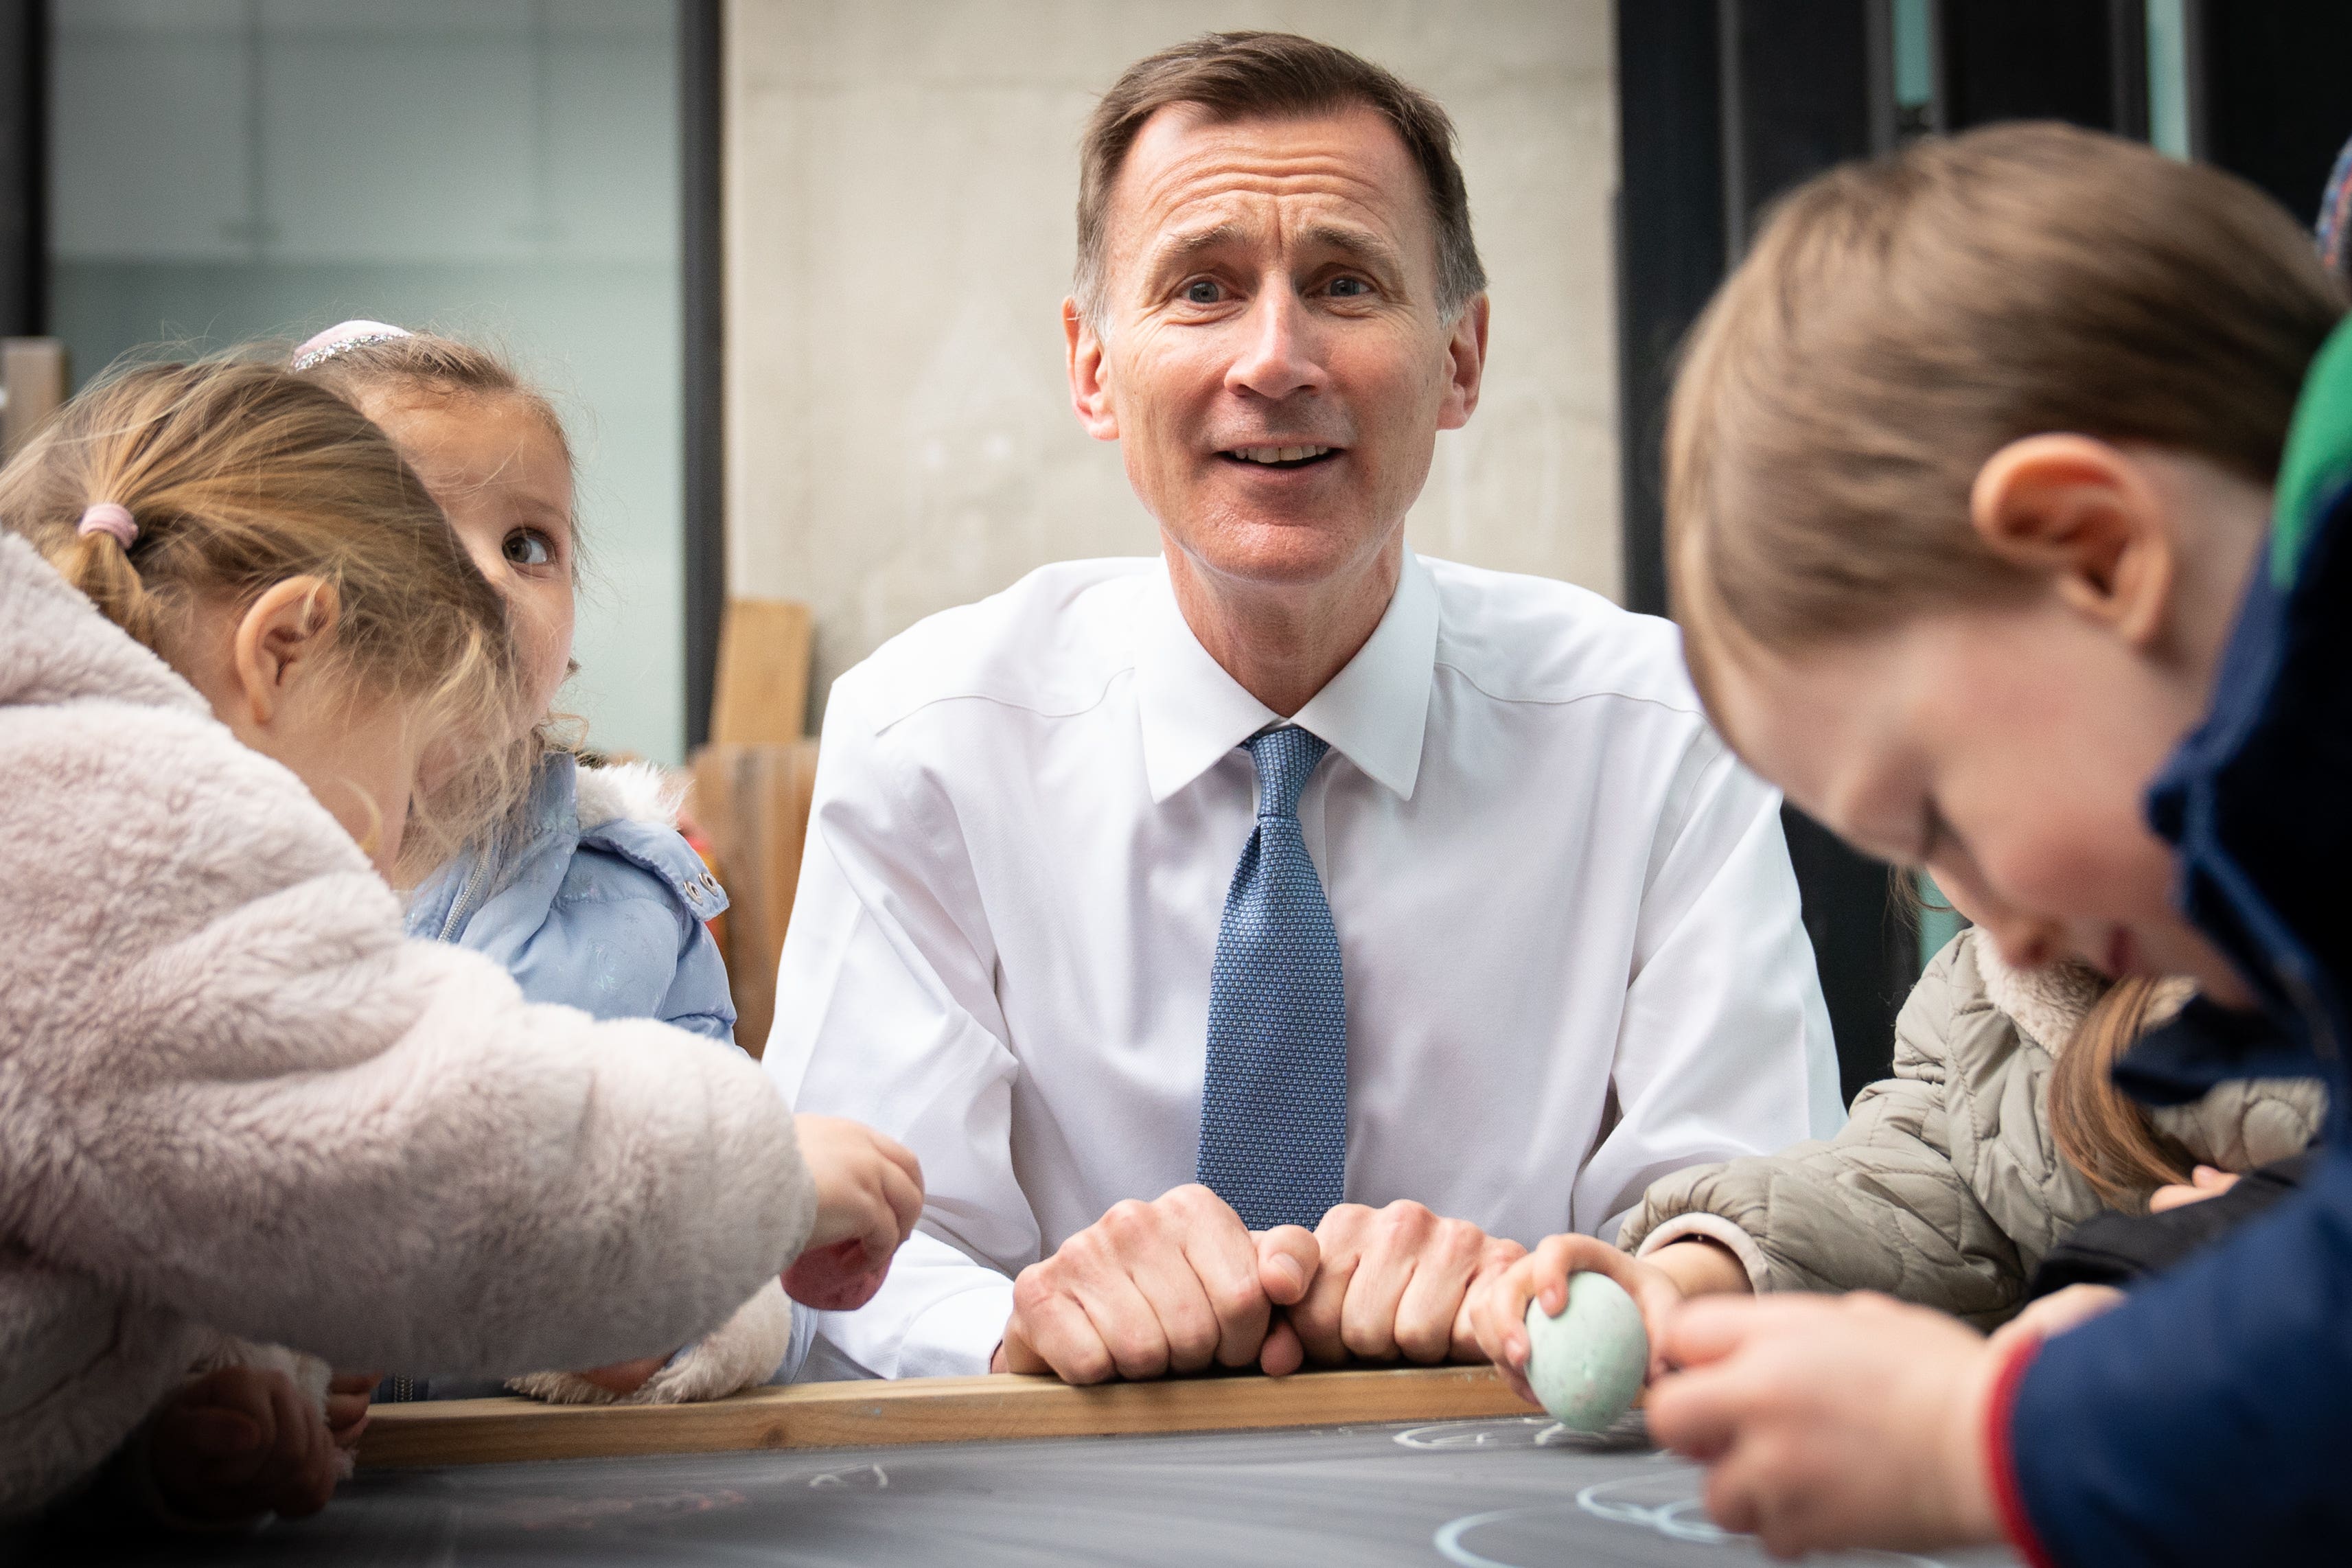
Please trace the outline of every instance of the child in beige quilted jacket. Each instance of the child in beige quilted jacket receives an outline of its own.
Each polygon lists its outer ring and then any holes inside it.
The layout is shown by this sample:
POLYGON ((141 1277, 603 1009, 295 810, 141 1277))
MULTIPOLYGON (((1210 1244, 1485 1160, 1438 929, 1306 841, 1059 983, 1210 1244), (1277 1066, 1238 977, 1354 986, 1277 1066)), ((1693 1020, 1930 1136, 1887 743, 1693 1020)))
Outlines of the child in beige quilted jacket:
POLYGON ((219 1525, 321 1506, 337 1468, 322 1413, 325 1365, 399 1365, 478 1375, 614 1363, 694 1341, 782 1270, 845 1303, 871 1293, 920 1208, 919 1172, 906 1151, 852 1123, 792 1116, 754 1065, 730 1052, 675 1048, 666 1026, 524 1003, 509 975, 478 953, 406 937, 388 875, 435 864, 509 797, 499 764, 516 697, 504 609, 414 473, 376 427, 333 394, 268 364, 226 362, 131 369, 78 398, 0 476, 0 1521, 38 1511, 95 1484, 178 1524, 219 1525))
POLYGON ((2243 1173, 2299 1154, 2315 1137, 2326 1112, 2325 1089, 2315 1079, 2262 1079, 2223 1085, 2195 1104, 2151 1111, 2125 1098, 2107 1075, 2114 1059, 2147 1029, 2169 1019, 2190 993, 2187 983, 2109 979, 2072 958, 2017 969, 1973 926, 1954 938, 1930 964, 1897 1017, 1894 1076, 1864 1088, 1838 1135, 1764 1155, 1685 1168, 1653 1183, 1612 1244, 1591 1236, 1551 1236, 1473 1300, 1474 1326, 1507 1381, 1522 1382, 1527 1304, 1538 1297, 1556 1313, 1572 1271, 1607 1272, 1643 1305, 1654 1348, 1674 1309, 1692 1295, 1874 1289, 1992 1329, 2017 1315, 2040 1263, 2067 1236, 2101 1213, 2143 1213, 2202 1200, 2243 1173))

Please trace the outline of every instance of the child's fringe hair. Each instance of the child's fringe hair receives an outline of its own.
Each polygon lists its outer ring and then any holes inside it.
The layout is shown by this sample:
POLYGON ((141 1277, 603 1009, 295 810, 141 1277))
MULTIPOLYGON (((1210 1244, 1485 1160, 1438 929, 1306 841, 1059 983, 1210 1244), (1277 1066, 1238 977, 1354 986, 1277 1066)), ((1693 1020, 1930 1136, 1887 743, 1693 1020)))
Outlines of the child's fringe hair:
POLYGON ((424 739, 425 781, 409 809, 399 873, 411 881, 509 812, 522 784, 507 747, 519 700, 504 603, 476 569, 424 485, 387 438, 347 401, 250 350, 195 361, 118 366, 69 402, 0 473, 0 524, 25 537, 108 617, 167 661, 200 603, 246 605, 279 582, 311 577, 331 593, 335 616, 328 649, 353 702, 399 701, 424 739), (108 532, 77 531, 85 510, 104 501, 127 509, 138 531, 127 547, 108 532))

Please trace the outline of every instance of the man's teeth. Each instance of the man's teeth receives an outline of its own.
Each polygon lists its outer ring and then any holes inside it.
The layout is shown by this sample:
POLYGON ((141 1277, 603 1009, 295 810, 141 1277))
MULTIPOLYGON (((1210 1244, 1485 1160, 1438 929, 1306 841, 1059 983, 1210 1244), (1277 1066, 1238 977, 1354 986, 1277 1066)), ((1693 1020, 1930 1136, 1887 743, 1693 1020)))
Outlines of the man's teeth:
POLYGON ((1243 460, 1265 464, 1297 461, 1324 455, 1333 449, 1324 446, 1287 446, 1284 447, 1257 447, 1234 449, 1232 455, 1243 460))

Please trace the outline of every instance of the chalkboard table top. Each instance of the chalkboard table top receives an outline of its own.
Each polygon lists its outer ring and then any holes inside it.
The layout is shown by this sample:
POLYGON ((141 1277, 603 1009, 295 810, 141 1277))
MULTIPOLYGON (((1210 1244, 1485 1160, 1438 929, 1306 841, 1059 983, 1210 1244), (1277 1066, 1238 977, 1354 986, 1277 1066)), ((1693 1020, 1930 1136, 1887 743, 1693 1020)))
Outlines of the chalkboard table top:
MULTIPOLYGON (((1697 1504, 1699 1472, 1639 1443, 1615 1449, 1566 1436, 1541 1416, 1374 1426, 559 1461, 362 1472, 325 1514, 227 1542, 95 1549, 80 1542, 34 1561, 105 1568, 119 1563, 351 1564, 374 1568, 648 1568, 654 1564, 874 1568, 922 1563, 967 1568, 1097 1568, 1104 1564, 1453 1564, 1459 1568, 1716 1568, 1765 1561, 1751 1542, 1714 1531, 1697 1504)), ((1866 1552, 1812 1559, 1815 1563, 1980 1565, 2014 1562, 2001 1552, 1948 1553, 1927 1558, 1866 1552)))
MULTIPOLYGON (((37 1544, 16 1562, 93 1568, 150 1563, 352 1564, 368 1568, 643 1568, 662 1564, 845 1568, 942 1563, 953 1568, 1076 1568, 1082 1564, 1451 1564, 1457 1568, 1701 1568, 1766 1561, 1751 1542, 1716 1531, 1699 1505, 1700 1471, 1649 1447, 1638 1412, 1603 1439, 1568 1433, 1539 1415, 1507 1414, 1213 1432, 1157 1432, 834 1448, 779 1447, 508 1462, 365 1465, 325 1514, 228 1540, 185 1542, 78 1537, 37 1544)), ((1234 1378, 1244 1413, 1251 1401, 1374 1402, 1487 1397, 1473 1380, 1451 1387, 1433 1373, 1365 1373, 1290 1380, 1291 1387, 1234 1378), (1349 1376, 1374 1382, 1325 1385, 1318 1380, 1349 1376)), ((1861 1552, 1811 1562, 1979 1568, 2016 1563, 2001 1552, 1919 1556, 1861 1552)), ((1202 1394, 1173 1385, 1160 1412, 1197 1410, 1202 1394)), ((584 1411, 578 1430, 601 1430, 623 1411, 584 1411)), ((480 1425, 481 1412, 445 1419, 480 1425)))

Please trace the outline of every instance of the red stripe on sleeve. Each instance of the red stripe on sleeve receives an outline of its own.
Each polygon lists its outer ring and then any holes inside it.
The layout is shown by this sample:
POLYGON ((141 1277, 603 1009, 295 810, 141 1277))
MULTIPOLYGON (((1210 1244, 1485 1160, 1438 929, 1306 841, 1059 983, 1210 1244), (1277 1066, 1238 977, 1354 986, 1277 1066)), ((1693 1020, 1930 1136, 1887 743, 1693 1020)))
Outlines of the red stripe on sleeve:
POLYGON ((1998 1373, 1988 1405, 1984 1437, 1988 1480, 2005 1536, 2032 1568, 2059 1568, 2034 1531, 2018 1485, 2011 1436, 2018 1389, 2042 1344, 2037 1336, 2020 1342, 1998 1373))

